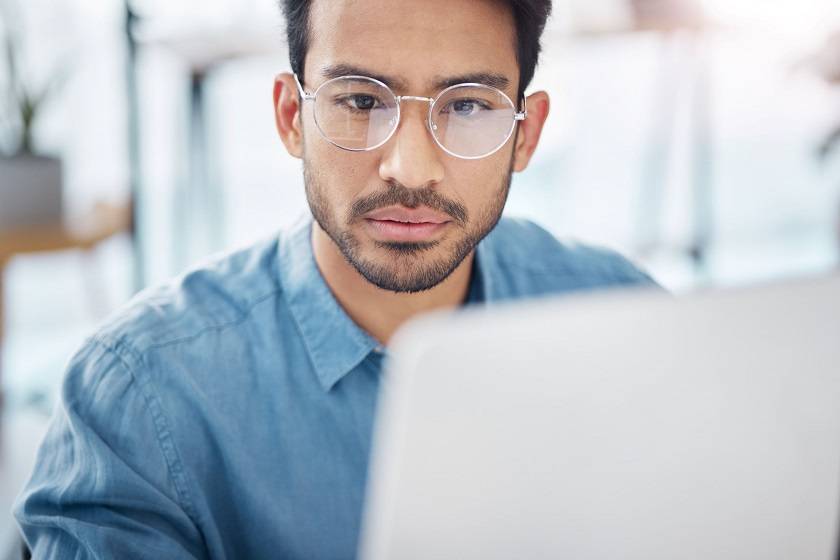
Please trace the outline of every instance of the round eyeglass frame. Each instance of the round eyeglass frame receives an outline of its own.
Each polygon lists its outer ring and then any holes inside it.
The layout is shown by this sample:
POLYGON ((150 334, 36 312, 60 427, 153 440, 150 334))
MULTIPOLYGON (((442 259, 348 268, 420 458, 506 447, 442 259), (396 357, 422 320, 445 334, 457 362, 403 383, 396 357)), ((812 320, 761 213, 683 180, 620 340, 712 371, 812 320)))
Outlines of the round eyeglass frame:
POLYGON ((349 79, 357 79, 366 80, 382 87, 392 95, 396 102, 397 113, 395 123, 388 135, 380 142, 374 146, 365 148, 349 148, 340 145, 328 137, 322 128, 318 120, 317 112, 313 112, 315 123, 322 137, 331 144, 343 150, 353 152, 367 152, 375 150, 381 147, 391 139, 398 129, 401 121, 401 104, 403 100, 429 102, 429 107, 427 118, 427 127, 436 144, 446 153, 457 158, 467 160, 477 160, 491 156, 503 148, 511 138, 518 122, 526 120, 528 115, 527 100, 523 95, 523 110, 518 112, 516 106, 507 94, 497 88, 479 83, 466 83, 456 84, 446 88, 437 94, 434 98, 419 96, 398 96, 382 81, 366 76, 355 75, 341 76, 325 81, 312 94, 305 91, 297 75, 293 74, 297 86, 302 99, 306 101, 315 101, 319 92, 326 86, 340 80, 349 79), (475 87, 493 90, 502 96, 510 105, 514 112, 510 128, 505 138, 496 148, 485 154, 477 156, 464 156, 453 152, 444 146, 435 133, 437 126, 432 119, 437 102, 449 91, 463 87, 475 87))

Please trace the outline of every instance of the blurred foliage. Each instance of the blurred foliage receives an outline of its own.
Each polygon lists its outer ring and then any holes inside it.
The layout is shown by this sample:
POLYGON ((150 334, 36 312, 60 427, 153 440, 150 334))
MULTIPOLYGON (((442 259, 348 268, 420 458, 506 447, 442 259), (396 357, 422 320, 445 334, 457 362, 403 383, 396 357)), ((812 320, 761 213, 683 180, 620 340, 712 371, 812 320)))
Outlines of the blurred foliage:
POLYGON ((25 74, 26 67, 23 44, 24 38, 23 19, 12 0, 0 1, 0 33, 3 38, 2 44, 4 67, 0 92, 0 115, 6 135, 11 137, 9 141, 11 155, 30 154, 35 151, 34 140, 34 128, 44 107, 61 87, 67 78, 66 68, 57 69, 44 84, 36 85, 33 79, 25 74))
MULTIPOLYGON (((813 61, 818 71, 827 83, 835 85, 840 89, 840 31, 830 36, 822 49, 815 57, 813 61)), ((840 147, 840 121, 829 132, 824 141, 819 145, 818 154, 822 161, 827 161, 840 147)))

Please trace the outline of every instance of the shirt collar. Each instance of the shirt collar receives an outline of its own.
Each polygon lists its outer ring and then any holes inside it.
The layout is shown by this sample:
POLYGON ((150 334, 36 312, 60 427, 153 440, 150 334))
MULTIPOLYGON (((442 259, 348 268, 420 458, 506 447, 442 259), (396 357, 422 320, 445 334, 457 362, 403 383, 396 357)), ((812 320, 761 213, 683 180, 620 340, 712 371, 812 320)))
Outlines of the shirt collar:
POLYGON ((478 265, 473 268, 481 276, 482 290, 482 304, 486 305, 494 303, 499 299, 498 288, 494 272, 498 270, 499 265, 493 247, 495 243, 495 234, 496 229, 494 229, 477 245, 475 258, 478 265))
MULTIPOLYGON (((312 217, 307 215, 296 222, 281 239, 279 245, 279 274, 288 305, 300 331, 320 384, 324 391, 328 391, 347 374, 360 364, 372 351, 382 349, 377 341, 355 323, 336 300, 321 274, 314 257, 311 240, 312 217)), ((478 246, 476 250, 477 265, 474 269, 481 275, 483 304, 493 303, 498 297, 493 272, 498 265, 493 249, 493 231, 478 246)))
POLYGON ((286 300, 303 339, 320 384, 324 391, 329 391, 334 385, 363 361, 378 346, 377 342, 351 319, 337 301, 325 281, 315 261, 311 241, 312 217, 304 216, 281 239, 279 245, 279 273, 286 300))

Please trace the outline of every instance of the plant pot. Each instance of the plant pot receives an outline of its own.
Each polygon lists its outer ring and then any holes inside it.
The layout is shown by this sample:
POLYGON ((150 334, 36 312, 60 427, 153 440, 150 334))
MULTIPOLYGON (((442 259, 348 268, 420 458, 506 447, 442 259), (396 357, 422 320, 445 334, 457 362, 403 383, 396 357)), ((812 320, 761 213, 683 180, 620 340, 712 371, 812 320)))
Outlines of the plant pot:
POLYGON ((0 157, 0 231, 61 224, 63 209, 62 167, 61 159, 27 154, 10 157, 0 157))

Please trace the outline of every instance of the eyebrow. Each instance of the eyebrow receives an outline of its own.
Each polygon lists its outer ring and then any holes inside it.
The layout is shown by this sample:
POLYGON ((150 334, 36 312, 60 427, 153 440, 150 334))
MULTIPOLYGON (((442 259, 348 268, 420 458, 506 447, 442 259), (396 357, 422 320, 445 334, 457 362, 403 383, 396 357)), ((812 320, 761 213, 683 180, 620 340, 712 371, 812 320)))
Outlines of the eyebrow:
MULTIPOLYGON (((348 64, 337 64, 323 67, 320 71, 320 75, 326 79, 331 79, 348 76, 364 76, 373 78, 385 84, 392 89, 403 91, 407 90, 407 81, 400 77, 381 74, 359 66, 348 64)), ((477 83, 503 90, 509 87, 510 81, 507 77, 501 74, 489 72, 473 72, 454 76, 442 77, 437 77, 432 80, 431 85, 434 90, 439 91, 455 85, 467 83, 477 83)))
POLYGON ((510 84, 510 80, 503 75, 495 73, 483 72, 470 73, 457 76, 437 78, 433 83, 435 89, 442 90, 455 85, 466 83, 476 83, 486 85, 501 90, 505 90, 510 84))

